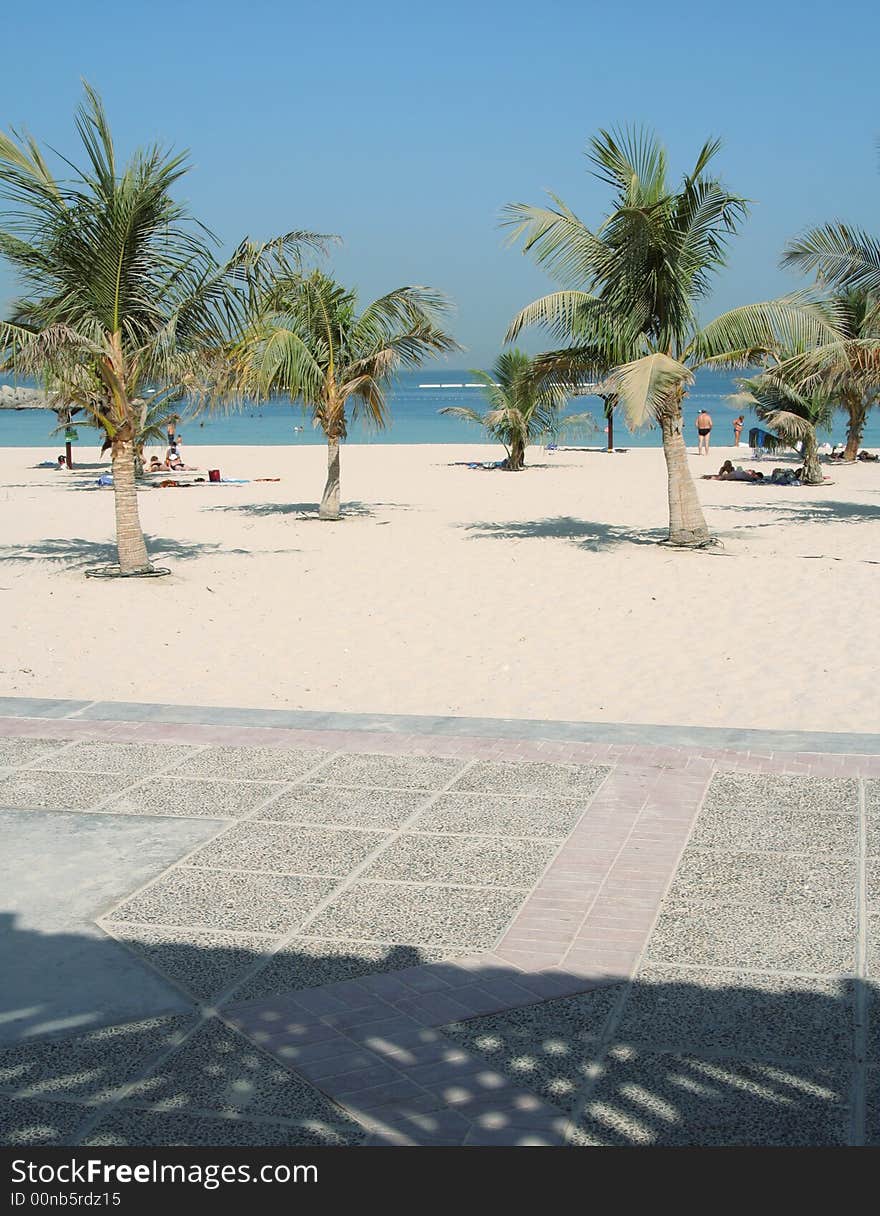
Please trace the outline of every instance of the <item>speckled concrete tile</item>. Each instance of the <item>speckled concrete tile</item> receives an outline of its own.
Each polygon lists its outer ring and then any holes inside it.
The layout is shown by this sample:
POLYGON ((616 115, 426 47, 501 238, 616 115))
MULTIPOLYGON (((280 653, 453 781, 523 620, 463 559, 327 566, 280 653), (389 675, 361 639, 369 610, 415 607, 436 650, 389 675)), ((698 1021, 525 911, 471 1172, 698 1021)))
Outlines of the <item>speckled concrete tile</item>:
POLYGON ((525 1087, 564 1110, 571 1110, 588 1076, 588 1069, 597 1057, 597 1043, 621 990, 620 985, 607 985, 577 996, 527 1006, 496 1015, 449 1024, 441 1032, 469 1052, 484 1059, 516 1085, 525 1087))
POLYGON ((804 810, 858 813, 858 783, 855 779, 788 775, 754 774, 726 771, 717 773, 711 781, 704 805, 708 807, 737 806, 743 809, 754 809, 759 804, 772 807, 804 810))
POLYGON ((866 1144, 873 1147, 880 1147, 880 1067, 872 1067, 867 1070, 866 1085, 866 1116, 865 1120, 866 1144))
POLYGON ((12 1147, 67 1146, 73 1144, 78 1130, 94 1113, 89 1108, 72 1104, 19 1100, 0 1095, 0 1146, 12 1147))
POLYGON ((235 747, 213 746, 182 761, 175 772, 181 777, 196 777, 287 782, 298 779, 333 753, 322 749, 291 749, 280 747, 235 747))
POLYGON ((200 1113, 271 1118, 336 1125, 349 1122, 345 1113, 320 1092, 257 1048, 252 1042, 216 1019, 209 1019, 171 1056, 128 1090, 122 1105, 144 1106, 168 1114, 200 1113))
POLYGON ((360 881, 342 894, 308 926, 308 935, 355 942, 363 940, 464 947, 475 950, 489 949, 512 920, 524 897, 521 891, 454 888, 439 886, 423 888, 394 883, 360 881))
POLYGON ((379 754, 356 753, 337 756, 311 779, 315 782, 324 784, 328 783, 345 786, 363 785, 393 789, 436 790, 443 788, 463 767, 464 763, 461 759, 433 756, 392 756, 379 754))
POLYGON ((378 829, 395 829, 402 825, 421 806, 426 805, 432 795, 426 791, 386 790, 366 788, 348 788, 307 783, 290 788, 258 814, 261 820, 309 823, 378 829))
POLYGON ((873 1066, 880 1067, 880 983, 869 979, 864 981, 865 1005, 867 1020, 866 1050, 868 1063, 873 1066))
POLYGON ((699 1058, 692 1055, 653 1054, 618 1045, 608 1053, 600 1079, 579 1125, 586 1143, 604 1145, 716 1146, 753 1145, 836 1145, 846 1142, 850 1072, 845 1068, 824 1068, 815 1064, 786 1065, 699 1058))
POLYGON ((853 1051, 853 982, 733 971, 698 971, 647 965, 640 972, 627 999, 617 1036, 621 1041, 655 1050, 725 1053, 740 1058, 828 1061, 850 1059, 853 1051))
POLYGON ((465 773, 453 786, 455 791, 505 795, 550 795, 579 796, 587 800, 595 793, 609 769, 602 766, 567 765, 529 761, 485 761, 479 763, 465 773))
POLYGON ((76 810, 88 810, 130 784, 130 777, 57 772, 28 769, 18 771, 0 779, 0 807, 13 809, 76 810))
POLYGON ((763 806, 752 811, 730 806, 717 806, 701 812, 690 840, 691 848, 800 853, 834 853, 854 855, 858 844, 858 818, 850 814, 821 813, 763 806))
POLYGON ((866 856, 871 857, 880 857, 880 813, 870 813, 866 815, 866 856))
POLYGON ((875 913, 866 915, 865 922, 866 944, 866 964, 867 974, 870 978, 880 981, 880 915, 875 913))
POLYGON ((263 822, 250 822, 234 827, 199 850, 187 860, 186 865, 260 871, 281 874, 309 874, 344 877, 388 838, 388 833, 263 822))
POLYGON ((294 1123, 266 1122, 246 1122, 238 1118, 198 1117, 193 1115, 167 1114, 118 1107, 100 1121, 95 1128, 82 1142, 87 1147, 129 1147, 146 1146, 169 1147, 251 1147, 342 1146, 359 1144, 364 1136, 362 1129, 351 1124, 338 1127, 323 1126, 317 1121, 299 1126, 294 1123))
POLYGON ((585 812, 585 799, 560 796, 551 798, 452 793, 443 795, 420 816, 415 826, 418 831, 503 836, 545 837, 549 839, 564 839, 585 812))
POLYGON ((737 904, 702 908, 669 902, 664 907, 647 949, 647 957, 654 963, 778 971, 811 972, 827 975, 853 972, 855 965, 855 899, 851 909, 811 910, 808 903, 800 901, 755 908, 737 904))
POLYGON ((139 775, 144 777, 175 764, 196 753, 196 749, 185 745, 157 744, 144 744, 125 742, 82 740, 61 754, 41 762, 41 767, 47 770, 73 772, 129 774, 133 778, 139 775))
POLYGON ((290 991, 313 988, 346 980, 398 970, 456 957, 447 951, 397 944, 392 945, 361 942, 348 943, 307 938, 297 938, 285 943, 260 971, 251 977, 235 992, 234 1001, 261 999, 290 991))
POLYGON ((129 791, 104 808, 111 813, 190 817, 237 818, 248 813, 279 790, 279 786, 266 783, 257 783, 214 781, 190 781, 180 778, 165 777, 153 779, 129 791))
POLYGON ((880 815, 880 779, 869 779, 864 782, 865 794, 866 808, 869 813, 880 815))
POLYGON ((32 763, 41 759, 47 759, 68 745, 68 740, 58 740, 34 738, 0 738, 0 768, 17 766, 32 763))
POLYGON ((866 904, 868 912, 872 914, 880 913, 880 858, 871 858, 866 861, 865 870, 865 884, 866 904))
POLYGON ((45 1098, 53 1095, 79 1099, 94 1103, 107 1099, 134 1074, 145 1067, 149 1060, 178 1042, 191 1022, 184 1018, 157 1018, 98 1029, 83 1035, 28 1041, 0 1050, 0 1088, 20 1098, 45 1098))
POLYGON ((206 1001, 223 991, 269 950, 277 939, 276 935, 199 932, 190 929, 166 930, 115 922, 106 924, 113 936, 148 961, 157 970, 199 1000, 206 1001))
POLYGON ((708 907, 731 905, 777 905, 781 900, 791 904, 803 904, 812 912, 822 908, 848 910, 854 905, 857 875, 856 858, 738 853, 708 852, 687 850, 667 896, 670 902, 708 907))
POLYGON ((477 836, 404 835, 391 843, 365 873, 366 877, 415 882, 442 883, 529 888, 536 882, 559 848, 557 842, 477 836))
POLYGON ((144 891, 126 901, 104 920, 108 923, 122 921, 171 926, 188 926, 240 932, 277 933, 292 929, 334 889, 335 880, 226 872, 212 870, 178 869, 162 877, 144 891))

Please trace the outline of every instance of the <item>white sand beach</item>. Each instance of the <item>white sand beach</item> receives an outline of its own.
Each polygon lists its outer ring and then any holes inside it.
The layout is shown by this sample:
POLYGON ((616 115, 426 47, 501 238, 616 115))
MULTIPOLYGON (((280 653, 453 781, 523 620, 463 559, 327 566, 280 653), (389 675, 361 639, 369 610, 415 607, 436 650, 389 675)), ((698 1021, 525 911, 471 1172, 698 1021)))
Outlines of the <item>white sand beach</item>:
MULTIPOLYGON (((699 481, 699 494, 724 548, 712 553, 671 551, 657 544, 666 518, 664 461, 660 449, 633 449, 624 454, 530 450, 524 473, 471 470, 463 462, 496 458, 488 446, 353 446, 343 451, 342 489, 349 516, 337 524, 313 518, 326 467, 323 447, 187 448, 187 460, 236 478, 278 477, 281 481, 143 491, 138 501, 152 556, 173 574, 160 580, 86 580, 83 568, 113 559, 113 494, 96 488, 94 467, 68 473, 34 467, 55 452, 23 448, 0 450, 0 480, 3 631, 0 694, 326 710, 845 731, 880 729, 880 637, 874 625, 880 564, 880 465, 829 466, 832 483, 816 489, 699 481)), ((690 456, 695 473, 714 472, 727 456, 748 463, 749 451, 718 448, 707 461, 690 456)))

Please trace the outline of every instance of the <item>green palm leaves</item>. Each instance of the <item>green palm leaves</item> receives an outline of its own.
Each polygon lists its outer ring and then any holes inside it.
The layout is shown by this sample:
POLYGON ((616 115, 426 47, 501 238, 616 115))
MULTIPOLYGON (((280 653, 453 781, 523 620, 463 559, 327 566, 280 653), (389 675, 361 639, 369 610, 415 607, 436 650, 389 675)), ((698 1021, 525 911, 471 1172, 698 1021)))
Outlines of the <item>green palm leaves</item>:
POLYGON ((526 447, 558 432, 564 426, 587 422, 587 416, 560 417, 560 410, 565 401, 565 390, 535 362, 519 349, 501 352, 490 373, 475 370, 471 373, 483 384, 483 391, 489 407, 483 415, 467 407, 451 406, 441 409, 439 413, 460 418, 482 427, 490 437, 503 445, 507 453, 505 465, 510 471, 524 468, 526 447))
POLYGON ((348 419, 359 414, 379 428, 387 424, 386 387, 399 367, 416 367, 431 355, 454 351, 458 345, 441 327, 440 320, 449 307, 444 297, 434 290, 416 285, 398 288, 377 299, 358 312, 356 294, 320 270, 307 275, 293 272, 275 276, 254 304, 252 319, 237 349, 237 380, 240 390, 262 397, 284 392, 301 403, 328 438, 330 467, 321 508, 321 518, 339 518, 339 441, 346 437, 348 419))

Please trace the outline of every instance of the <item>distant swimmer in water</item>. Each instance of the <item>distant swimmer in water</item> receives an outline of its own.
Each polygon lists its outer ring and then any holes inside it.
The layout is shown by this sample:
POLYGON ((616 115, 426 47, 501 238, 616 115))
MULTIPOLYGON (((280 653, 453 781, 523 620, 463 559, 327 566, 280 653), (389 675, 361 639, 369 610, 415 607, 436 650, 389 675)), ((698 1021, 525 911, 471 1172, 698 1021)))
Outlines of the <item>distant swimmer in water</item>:
POLYGON ((293 429, 295 433, 299 433, 304 431, 304 427, 299 425, 295 425, 293 429))

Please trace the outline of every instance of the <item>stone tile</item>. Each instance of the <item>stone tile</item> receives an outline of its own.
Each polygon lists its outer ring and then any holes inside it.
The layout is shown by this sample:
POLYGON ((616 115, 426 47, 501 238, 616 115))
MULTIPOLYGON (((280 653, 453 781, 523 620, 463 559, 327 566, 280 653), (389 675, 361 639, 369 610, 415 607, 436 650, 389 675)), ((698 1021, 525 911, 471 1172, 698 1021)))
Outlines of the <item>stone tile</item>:
MULTIPOLYGON (((866 1145, 874 1147, 880 1147, 880 1068, 872 1067, 867 1070, 866 1083, 866 1117, 865 1121, 866 1145)), ((873 1063, 877 1064, 876 1057, 873 1063)))
POLYGON ((89 1108, 72 1104, 19 1100, 2 1096, 0 1100, 0 1147, 69 1146, 75 1142, 76 1132, 93 1113, 89 1108))
POLYGON ((835 974, 852 972, 855 966, 855 906, 850 910, 827 910, 811 911, 808 904, 797 902, 757 908, 739 904, 701 908, 669 902, 664 906, 646 952, 651 962, 726 968, 835 974))
POLYGON ((706 809, 699 816, 689 843, 691 848, 800 853, 836 853, 854 855, 858 845, 858 819, 853 814, 820 813, 759 805, 754 811, 731 806, 718 806, 714 809, 706 809))
POLYGON ((366 877, 424 883, 457 883, 473 885, 531 888, 557 852, 558 843, 516 838, 501 838, 474 836, 437 836, 405 835, 392 842, 366 871, 366 877))
POLYGON ((56 757, 51 757, 40 764, 43 769, 70 772, 129 774, 132 780, 139 775, 143 777, 181 761, 195 752, 194 748, 183 745, 161 744, 144 744, 127 742, 83 740, 56 757))
POLYGON ((277 938, 276 934, 268 935, 200 932, 186 929, 168 930, 115 923, 107 924, 114 937, 146 960, 157 970, 199 1000, 206 1001, 224 991, 257 960, 266 955, 277 938))
POLYGON ((375 944, 362 942, 345 943, 307 938, 297 938, 288 942, 272 957, 264 968, 248 980, 235 994, 235 1001, 261 999, 294 990, 309 989, 365 976, 400 970, 452 957, 447 951, 402 945, 375 944))
POLYGON ((279 790, 279 786, 266 783, 257 783, 214 781, 191 781, 179 778, 163 777, 154 779, 128 791, 105 808, 109 812, 116 814, 131 814, 234 819, 249 813, 279 790))
POLYGON ((809 776, 757 774, 726 771, 717 773, 710 783, 704 805, 713 809, 724 806, 736 806, 746 810, 753 809, 758 805, 808 811, 822 811, 858 813, 858 780, 851 778, 814 777, 809 776))
POLYGON ((865 887, 867 911, 872 914, 880 913, 880 858, 871 858, 866 861, 865 870, 865 887))
POLYGON ((412 943, 419 945, 461 947, 477 950, 489 949, 511 921, 523 899, 523 892, 494 889, 467 889, 438 886, 425 888, 396 883, 360 881, 341 895, 308 926, 309 935, 353 941, 363 940, 412 943))
POLYGON ((203 847, 187 859, 188 866, 259 871, 280 874, 309 874, 344 877, 388 838, 388 833, 260 822, 249 822, 232 828, 203 847))
POLYGON ((48 759, 55 753, 67 746, 68 741, 37 738, 0 738, 0 768, 17 766, 32 763, 41 759, 48 759))
POLYGON ((846 1142, 850 1073, 847 1068, 825 1068, 816 1064, 779 1065, 637 1051, 619 1044, 605 1058, 602 1076, 579 1123, 580 1143, 595 1145, 722 1146, 809 1146, 838 1145, 846 1142))
POLYGON ((552 839, 564 839, 584 813, 584 799, 560 796, 552 798, 451 793, 442 795, 419 819, 416 826, 418 831, 502 836, 545 837, 552 839))
POLYGON ((176 773, 181 777, 203 777, 207 778, 286 782, 299 779, 332 754, 322 749, 292 749, 280 747, 235 747, 213 746, 180 762, 176 773))
POLYGON ((621 989, 619 985, 607 985, 579 995, 527 1006, 495 1015, 443 1026, 442 1033, 470 1053, 486 1061, 516 1085, 525 1087, 564 1110, 572 1108, 596 1058, 598 1042, 621 989))
POLYGON ((109 925, 121 921, 170 926, 191 926, 219 930, 276 934, 293 929, 333 890, 336 881, 328 879, 232 873, 207 870, 177 869, 162 877, 144 891, 126 901, 105 919, 109 925))
POLYGON ((412 816, 419 807, 425 805, 430 796, 427 792, 362 788, 349 788, 308 783, 292 787, 259 813, 260 820, 285 821, 296 823, 313 823, 369 829, 396 829, 412 816))
POLYGON ((169 1114, 194 1112, 247 1117, 279 1118, 328 1124, 342 1124, 349 1121, 345 1113, 318 1090, 291 1072, 244 1037, 215 1018, 203 1024, 178 1050, 127 1091, 123 1104, 142 1106, 169 1114))
POLYGON ((854 906, 857 876, 856 860, 836 857, 770 855, 758 853, 718 853, 687 850, 668 894, 671 903, 716 907, 739 904, 752 905, 803 904, 809 912, 825 909, 849 910, 854 906))
POLYGON ((880 813, 868 813, 866 816, 866 855, 870 857, 880 857, 880 813))
POLYGON ((453 788, 457 791, 504 795, 559 795, 584 798, 585 802, 596 792, 609 769, 603 766, 554 764, 535 761, 485 761, 477 764, 456 781, 453 788))
POLYGON ((130 784, 130 777, 66 773, 29 769, 16 772, 0 779, 0 808, 59 810, 89 810, 130 784))
POLYGON ((616 1034, 621 1041, 654 1050, 723 1053, 739 1058, 812 1060, 818 1063, 850 1059, 853 1051, 853 989, 851 981, 769 975, 742 971, 699 971, 647 965, 640 971, 627 1000, 616 1034))
POLYGON ((866 918, 865 928, 866 932, 866 964, 867 974, 870 978, 880 981, 880 913, 869 913, 866 918))
POLYGON ((181 1018, 158 1018, 102 1028, 78 1036, 26 1041, 0 1050, 0 1089, 20 1098, 46 1098, 52 1096, 78 1099, 92 1103, 106 1100, 153 1058, 180 1041, 190 1022, 181 1018))
POLYGON ((251 1147, 342 1146, 359 1144, 364 1136, 363 1129, 352 1123, 338 1128, 312 1121, 302 1124, 264 1121, 248 1122, 232 1117, 201 1117, 193 1115, 157 1113, 122 1107, 118 1107, 100 1121, 93 1131, 81 1142, 88 1147, 251 1147))
POLYGON ((880 815, 880 779, 867 779, 864 784, 865 789, 866 809, 870 815, 880 815))
POLYGON ((364 785, 394 789, 427 790, 440 790, 463 768, 463 760, 446 757, 428 756, 394 756, 362 753, 353 753, 336 757, 313 777, 313 782, 346 786, 364 785))

